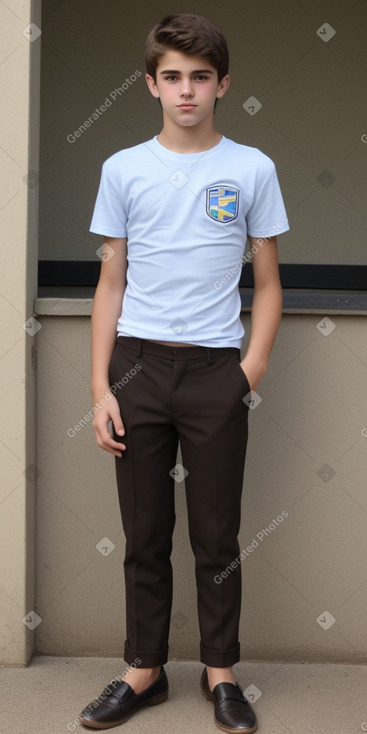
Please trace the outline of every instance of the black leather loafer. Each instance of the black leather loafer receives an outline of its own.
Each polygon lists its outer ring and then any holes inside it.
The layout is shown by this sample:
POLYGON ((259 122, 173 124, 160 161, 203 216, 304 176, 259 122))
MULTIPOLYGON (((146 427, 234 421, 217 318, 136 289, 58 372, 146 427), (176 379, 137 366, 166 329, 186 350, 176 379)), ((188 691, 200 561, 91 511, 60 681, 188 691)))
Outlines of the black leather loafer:
POLYGON ((214 704, 215 713, 214 720, 217 727, 223 731, 233 734, 251 734, 257 730, 257 725, 256 716, 250 704, 245 697, 238 683, 235 684, 224 682, 217 684, 212 691, 210 691, 206 667, 201 675, 201 690, 204 696, 214 704))
POLYGON ((162 665, 159 677, 150 686, 139 694, 135 693, 131 686, 124 681, 118 681, 116 680, 105 688, 101 695, 85 708, 79 717, 80 723, 91 728, 102 729, 111 728, 127 721, 136 710, 144 705, 155 705, 165 702, 168 696, 168 680, 164 669, 162 665))

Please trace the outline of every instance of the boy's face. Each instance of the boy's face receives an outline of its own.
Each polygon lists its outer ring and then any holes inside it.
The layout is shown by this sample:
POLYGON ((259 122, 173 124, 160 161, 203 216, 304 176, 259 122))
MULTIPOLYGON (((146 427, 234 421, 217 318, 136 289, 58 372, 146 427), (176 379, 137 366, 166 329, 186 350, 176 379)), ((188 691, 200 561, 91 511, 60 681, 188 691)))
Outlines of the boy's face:
POLYGON ((156 76, 156 83, 150 75, 146 74, 146 81, 153 96, 160 99, 164 113, 174 122, 181 126, 188 127, 196 125, 209 116, 212 117, 216 98, 221 98, 225 93, 229 85, 229 75, 226 75, 219 83, 217 70, 213 67, 205 57, 187 55, 174 50, 168 50, 158 61, 156 76))

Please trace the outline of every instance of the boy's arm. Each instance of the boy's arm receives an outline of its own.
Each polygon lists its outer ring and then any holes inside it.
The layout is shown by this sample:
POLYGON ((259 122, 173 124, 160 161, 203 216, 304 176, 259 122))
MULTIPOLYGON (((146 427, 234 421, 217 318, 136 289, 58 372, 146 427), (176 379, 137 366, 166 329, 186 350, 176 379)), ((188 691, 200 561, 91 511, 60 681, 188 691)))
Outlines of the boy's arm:
POLYGON ((254 291, 251 315, 251 330, 248 348, 241 365, 248 379, 251 389, 255 390, 266 371, 272 347, 280 324, 282 309, 282 291, 280 283, 277 250, 277 241, 276 237, 260 239, 260 238, 249 237, 249 243, 253 256, 254 291))
POLYGON ((122 239, 105 237, 103 245, 106 249, 106 260, 102 259, 100 276, 93 303, 91 322, 91 379, 90 386, 94 405, 104 398, 107 392, 112 396, 105 406, 99 408, 98 412, 94 415, 93 424, 98 446, 115 455, 120 456, 124 445, 113 440, 108 429, 108 423, 112 419, 116 433, 123 435, 124 429, 117 400, 110 392, 109 377, 109 364, 116 344, 117 324, 121 311, 123 297, 126 286, 127 254, 127 238, 122 239))

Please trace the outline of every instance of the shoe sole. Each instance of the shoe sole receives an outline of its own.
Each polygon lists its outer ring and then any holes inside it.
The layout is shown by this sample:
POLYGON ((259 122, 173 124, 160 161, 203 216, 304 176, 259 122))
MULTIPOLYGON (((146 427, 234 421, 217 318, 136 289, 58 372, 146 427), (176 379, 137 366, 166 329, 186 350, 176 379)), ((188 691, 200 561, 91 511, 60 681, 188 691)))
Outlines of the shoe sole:
POLYGON ((214 721, 217 727, 218 728, 223 731, 232 734, 252 734, 252 733, 257 731, 257 724, 256 726, 251 728, 241 729, 235 728, 237 729, 230 728, 223 725, 214 718, 214 721))
POLYGON ((142 702, 133 709, 130 714, 119 720, 112 722, 102 722, 94 721, 84 717, 79 717, 79 720, 82 725, 92 728, 99 729, 105 729, 112 728, 119 725, 124 723, 130 719, 134 714, 137 711, 144 706, 152 706, 160 704, 166 701, 168 697, 168 691, 163 693, 156 696, 151 699, 142 702))
MULTIPOLYGON (((243 729, 235 729, 227 727, 219 722, 214 715, 214 722, 217 727, 228 734, 252 734, 257 731, 257 725, 254 727, 243 729)), ((201 684, 201 691, 204 697, 213 704, 214 703, 211 695, 204 689, 201 684)))

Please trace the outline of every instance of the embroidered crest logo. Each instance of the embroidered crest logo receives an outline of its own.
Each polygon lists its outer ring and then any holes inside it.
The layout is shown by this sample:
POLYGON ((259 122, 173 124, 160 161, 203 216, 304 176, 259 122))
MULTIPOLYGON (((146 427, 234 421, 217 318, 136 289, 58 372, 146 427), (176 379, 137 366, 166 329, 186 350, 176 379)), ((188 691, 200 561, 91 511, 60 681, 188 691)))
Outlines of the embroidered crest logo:
POLYGON ((209 216, 217 222, 226 223, 234 220, 238 217, 239 194, 239 190, 235 188, 224 185, 217 185, 217 186, 206 189, 207 196, 206 203, 206 211, 209 216))

